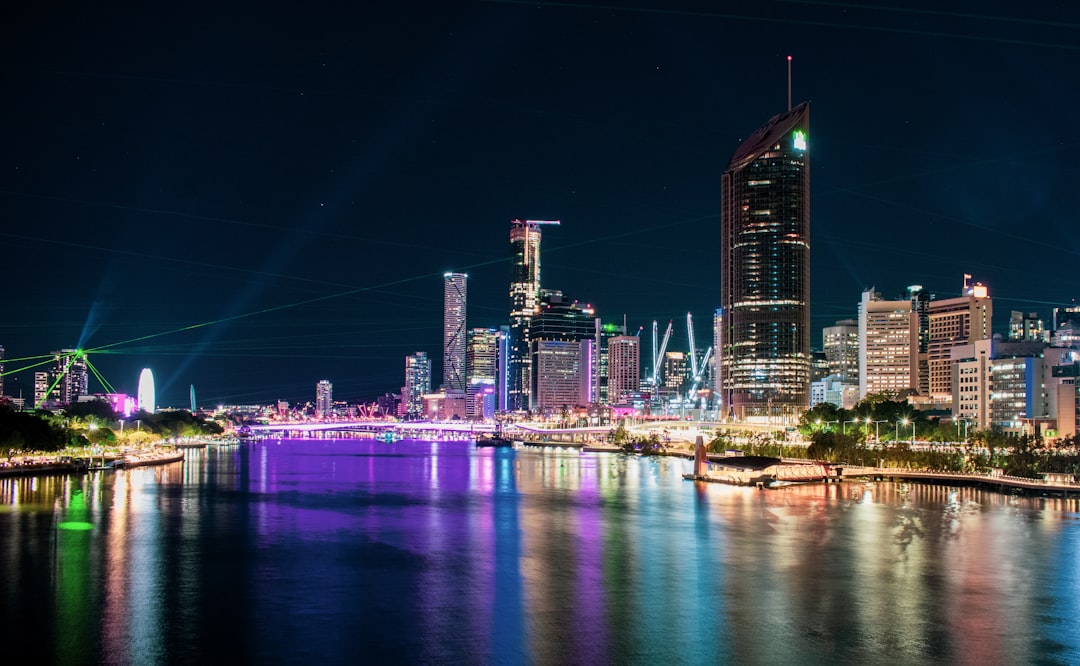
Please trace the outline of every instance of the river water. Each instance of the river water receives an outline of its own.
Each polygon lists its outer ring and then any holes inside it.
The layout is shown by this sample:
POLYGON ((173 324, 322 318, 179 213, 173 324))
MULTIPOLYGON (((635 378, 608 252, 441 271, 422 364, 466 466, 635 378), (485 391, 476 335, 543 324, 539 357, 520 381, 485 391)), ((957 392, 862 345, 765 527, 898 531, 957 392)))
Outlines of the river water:
POLYGON ((683 481, 690 461, 546 450, 475 449, 467 444, 406 441, 390 444, 358 439, 283 440, 191 452, 184 463, 73 477, 0 479, 0 651, 56 662, 159 663, 163 662, 548 664, 881 663, 1080 663, 1080 506, 1077 501, 1017 497, 969 489, 886 483, 818 485, 762 490, 683 481))

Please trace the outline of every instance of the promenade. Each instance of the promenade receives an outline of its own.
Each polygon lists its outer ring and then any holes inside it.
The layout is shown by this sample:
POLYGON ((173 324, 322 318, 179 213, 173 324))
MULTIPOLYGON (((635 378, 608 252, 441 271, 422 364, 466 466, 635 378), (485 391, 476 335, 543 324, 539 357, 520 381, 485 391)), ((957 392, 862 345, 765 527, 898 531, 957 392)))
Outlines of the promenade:
POLYGON ((73 474, 87 472, 97 464, 118 469, 170 463, 184 461, 184 451, 172 448, 156 447, 148 451, 135 451, 112 456, 77 457, 61 452, 13 457, 9 460, 0 460, 0 477, 73 474))

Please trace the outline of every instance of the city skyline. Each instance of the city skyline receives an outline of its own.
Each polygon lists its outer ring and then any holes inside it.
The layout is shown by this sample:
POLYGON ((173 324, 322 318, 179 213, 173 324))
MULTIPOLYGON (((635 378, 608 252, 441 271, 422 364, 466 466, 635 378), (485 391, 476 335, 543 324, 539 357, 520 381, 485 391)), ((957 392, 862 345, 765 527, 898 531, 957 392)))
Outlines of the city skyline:
MULTIPOLYGON (((593 305, 605 322, 628 318, 628 332, 693 313, 702 322, 720 303, 720 174, 743 138, 787 106, 787 55, 793 55, 792 95, 814 105, 810 338, 817 349, 823 327, 856 316, 861 292, 872 286, 891 299, 915 282, 941 298, 958 297, 965 272, 987 285, 996 303, 995 332, 1006 332, 1009 310, 1048 312, 1074 298, 1069 115, 1078 94, 1067 85, 1080 53, 1072 38, 1080 10, 1060 7, 1021 16, 1007 3, 890 8, 822 3, 740 3, 715 13, 691 4, 624 8, 541 3, 484 2, 429 10, 419 21, 407 8, 332 10, 321 7, 259 16, 264 32, 249 30, 238 11, 164 13, 75 7, 64 13, 26 6, 5 27, 3 76, 12 102, 1 112, 13 133, 0 165, 6 295, 0 333, 7 372, 55 349, 106 347, 92 358, 116 388, 134 395, 140 368, 153 368, 161 405, 184 405, 192 384, 205 404, 311 400, 313 382, 328 378, 343 400, 366 400, 401 387, 404 357, 419 350, 441 360, 441 276, 448 271, 469 273, 469 327, 507 325, 510 264, 505 225, 514 218, 563 220, 544 240, 544 285, 593 305)), ((32 370, 5 378, 5 393, 32 395, 32 370)))

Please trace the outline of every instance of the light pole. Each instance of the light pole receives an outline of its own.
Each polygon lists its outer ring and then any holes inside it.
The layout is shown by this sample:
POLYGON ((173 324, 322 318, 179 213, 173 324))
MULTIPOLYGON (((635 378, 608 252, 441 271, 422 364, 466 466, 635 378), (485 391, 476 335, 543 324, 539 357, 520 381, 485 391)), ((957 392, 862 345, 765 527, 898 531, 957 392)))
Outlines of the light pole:
POLYGON ((841 434, 844 434, 844 430, 847 423, 856 423, 856 424, 860 422, 860 419, 856 419, 852 420, 849 420, 843 421, 842 425, 841 434))
POLYGON ((888 421, 886 420, 872 420, 868 418, 867 421, 868 425, 871 423, 875 424, 875 442, 880 444, 880 424, 888 421))
POLYGON ((896 422, 896 433, 894 437, 894 441, 899 441, 899 435, 898 433, 900 425, 907 426, 910 422, 913 428, 912 439, 912 444, 914 441, 914 423, 907 418, 904 418, 896 422))

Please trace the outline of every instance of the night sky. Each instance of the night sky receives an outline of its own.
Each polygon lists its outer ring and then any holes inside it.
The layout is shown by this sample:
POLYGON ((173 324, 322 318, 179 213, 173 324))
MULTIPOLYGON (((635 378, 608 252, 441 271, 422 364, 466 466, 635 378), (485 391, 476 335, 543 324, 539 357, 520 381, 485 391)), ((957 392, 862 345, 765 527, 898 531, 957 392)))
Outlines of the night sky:
MULTIPOLYGON (((812 341, 820 347, 821 327, 855 315, 861 291, 873 285, 890 298, 919 283, 940 297, 959 296, 964 272, 989 285, 999 332, 1013 308, 1048 313, 1076 296, 1080 4, 928 1, 876 8, 868 2, 642 2, 623 5, 537 2, 389 3, 349 10, 306 2, 287 10, 164 2, 123 10, 80 4, 22 3, 0 25, 3 140, 0 150, 0 221, 4 283, 0 335, 10 372, 62 347, 104 348, 90 358, 117 390, 134 393, 140 368, 154 369, 160 405, 186 406, 189 383, 204 404, 313 400, 316 381, 331 379, 336 400, 365 401, 402 386, 405 355, 422 349, 435 359, 435 385, 441 378, 442 273, 452 269, 470 274, 468 326, 497 326, 508 319, 509 225, 511 218, 563 220, 543 230, 542 282, 633 328, 675 319, 671 349, 686 349, 685 314, 693 312, 701 348, 711 343, 711 314, 719 304, 719 177, 739 142, 787 105, 786 55, 794 56, 793 99, 811 101, 812 341)), ((5 378, 5 393, 33 397, 29 370, 5 378)))

